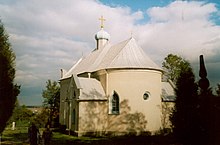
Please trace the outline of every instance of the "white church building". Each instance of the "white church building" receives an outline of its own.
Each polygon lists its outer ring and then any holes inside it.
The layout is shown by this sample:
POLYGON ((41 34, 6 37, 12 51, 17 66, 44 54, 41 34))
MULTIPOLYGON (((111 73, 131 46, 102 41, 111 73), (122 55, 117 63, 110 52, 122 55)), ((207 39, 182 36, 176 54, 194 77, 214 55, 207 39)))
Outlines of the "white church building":
POLYGON ((71 130, 80 136, 88 134, 107 135, 139 134, 145 132, 154 132, 158 131, 164 127, 164 117, 162 109, 163 100, 169 102, 169 96, 174 95, 173 89, 170 83, 162 82, 162 69, 149 58, 133 37, 113 45, 109 43, 110 36, 104 29, 102 24, 101 29, 95 36, 97 43, 96 48, 87 56, 82 58, 67 71, 62 70, 61 72, 60 87, 60 116, 59 120, 61 125, 66 125, 67 129, 71 130))

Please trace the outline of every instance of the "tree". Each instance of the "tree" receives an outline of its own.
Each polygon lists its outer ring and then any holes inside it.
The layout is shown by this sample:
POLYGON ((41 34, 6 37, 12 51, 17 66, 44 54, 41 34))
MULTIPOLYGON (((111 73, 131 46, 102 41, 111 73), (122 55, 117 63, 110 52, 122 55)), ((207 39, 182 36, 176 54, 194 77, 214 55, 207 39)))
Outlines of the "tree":
POLYGON ((8 124, 11 124, 12 122, 16 122, 16 124, 19 123, 17 124, 22 124, 23 126, 28 125, 29 122, 31 121, 35 114, 24 105, 20 106, 22 105, 19 105, 18 101, 16 101, 14 111, 13 109, 13 113, 9 121, 8 120, 8 124))
POLYGON ((179 75, 176 79, 176 87, 175 91, 176 95, 175 107, 173 113, 170 118, 173 126, 173 132, 179 140, 186 144, 190 144, 194 142, 196 138, 198 127, 197 125, 198 121, 197 115, 198 97, 197 93, 198 87, 196 82, 195 81, 195 77, 192 69, 189 63, 185 62, 184 64, 189 64, 187 65, 180 65, 179 69, 180 69, 179 75))
POLYGON ((32 121, 37 127, 42 128, 40 127, 45 127, 45 126, 48 122, 48 121, 50 114, 48 113, 50 113, 48 109, 44 108, 41 112, 35 115, 33 119, 32 117, 32 121))
POLYGON ((218 84, 217 85, 216 92, 217 96, 219 96, 220 98, 220 83, 218 84))
POLYGON ((162 66, 164 70, 165 71, 164 76, 166 80, 170 80, 176 84, 177 79, 180 75, 181 72, 183 68, 189 66, 189 62, 186 61, 186 60, 179 56, 172 54, 168 54, 167 58, 166 56, 163 63, 162 62, 162 66))
POLYGON ((15 54, 14 54, 8 39, 9 36, 6 33, 3 25, 1 21, 0 23, 0 83, 0 125, 0 133, 3 131, 6 126, 7 122, 12 114, 18 94, 20 93, 20 86, 14 84, 15 72, 15 54))
POLYGON ((215 103, 214 96, 212 92, 212 88, 209 87, 209 81, 207 77, 207 72, 205 67, 205 63, 203 57, 203 55, 200 55, 200 68, 199 73, 200 79, 198 83, 199 85, 199 94, 198 92, 199 100, 199 108, 198 106, 199 111, 198 112, 200 128, 200 136, 202 139, 202 143, 205 144, 214 144, 210 142, 214 139, 211 139, 214 134, 212 134, 212 125, 214 117, 213 113, 215 109, 214 109, 217 104, 215 103))
POLYGON ((59 84, 55 81, 48 80, 46 83, 46 90, 43 90, 42 95, 44 99, 44 102, 43 102, 46 109, 49 109, 50 113, 50 114, 49 118, 48 118, 50 122, 56 120, 55 123, 57 123, 58 116, 59 112, 60 98, 60 88, 59 84))

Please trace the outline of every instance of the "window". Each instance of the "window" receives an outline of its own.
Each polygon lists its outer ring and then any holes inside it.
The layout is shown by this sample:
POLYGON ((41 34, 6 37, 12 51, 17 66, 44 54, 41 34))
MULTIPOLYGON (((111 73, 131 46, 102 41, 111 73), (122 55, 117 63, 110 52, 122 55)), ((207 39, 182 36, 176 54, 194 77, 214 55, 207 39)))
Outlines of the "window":
POLYGON ((76 94, 74 89, 74 98, 76 98, 76 94))
POLYGON ((150 92, 146 91, 143 96, 143 98, 144 100, 148 100, 150 96, 150 92))
POLYGON ((112 110, 111 109, 112 113, 113 114, 119 114, 119 98, 118 94, 114 91, 114 93, 113 93, 111 102, 112 110))
POLYGON ((65 121, 66 119, 66 111, 64 107, 64 110, 63 115, 65 121))
POLYGON ((75 124, 75 118, 76 112, 75 114, 75 109, 73 109, 72 116, 72 123, 75 124))

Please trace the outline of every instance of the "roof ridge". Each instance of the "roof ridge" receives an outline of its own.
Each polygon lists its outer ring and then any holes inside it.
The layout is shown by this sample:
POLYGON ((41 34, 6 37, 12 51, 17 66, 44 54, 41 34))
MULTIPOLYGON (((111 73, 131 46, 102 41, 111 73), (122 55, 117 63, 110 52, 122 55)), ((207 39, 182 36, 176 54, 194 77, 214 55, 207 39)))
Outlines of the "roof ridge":
MULTIPOLYGON (((114 57, 114 59, 113 58, 111 62, 110 65, 112 64, 112 62, 114 62, 116 60, 116 58, 118 58, 121 53, 124 47, 125 48, 127 44, 128 45, 128 43, 132 40, 132 37, 119 43, 119 44, 116 44, 117 45, 121 44, 122 43, 126 42, 123 47, 121 47, 119 53, 114 57), (127 42, 126 41, 127 41, 127 42)), ((113 46, 114 47, 115 45, 113 46)))
POLYGON ((85 58, 82 57, 81 58, 77 60, 71 68, 65 73, 61 79, 65 79, 64 78, 70 77, 72 71, 77 67, 80 62, 83 62, 81 61, 85 58))
POLYGON ((92 65, 92 66, 96 67, 94 66, 99 66, 102 61, 108 52, 111 47, 111 45, 109 44, 107 45, 105 45, 100 51, 99 49, 100 52, 96 59, 92 65))

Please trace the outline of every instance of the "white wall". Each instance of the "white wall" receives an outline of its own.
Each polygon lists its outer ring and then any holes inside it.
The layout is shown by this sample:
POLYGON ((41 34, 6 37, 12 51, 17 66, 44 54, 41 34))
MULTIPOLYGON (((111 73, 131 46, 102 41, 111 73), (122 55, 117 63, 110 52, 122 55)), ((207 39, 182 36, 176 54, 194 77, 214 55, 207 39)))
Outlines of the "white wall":
POLYGON ((131 112, 136 113, 134 112, 139 112, 143 113, 147 122, 146 130, 151 131, 156 131, 160 129, 162 127, 161 122, 161 115, 162 117, 161 108, 161 73, 160 71, 150 70, 136 70, 128 69, 126 70, 108 70, 108 91, 108 95, 112 95, 113 91, 115 90, 118 94, 120 98, 120 103, 124 100, 128 100, 128 104, 131 109, 131 112), (145 92, 145 91, 149 91, 151 95, 149 99, 144 101, 143 96, 145 92))

